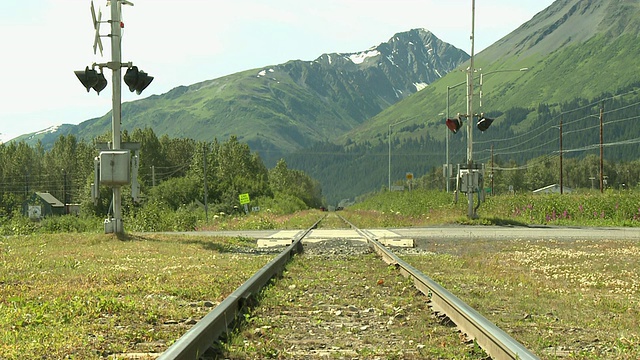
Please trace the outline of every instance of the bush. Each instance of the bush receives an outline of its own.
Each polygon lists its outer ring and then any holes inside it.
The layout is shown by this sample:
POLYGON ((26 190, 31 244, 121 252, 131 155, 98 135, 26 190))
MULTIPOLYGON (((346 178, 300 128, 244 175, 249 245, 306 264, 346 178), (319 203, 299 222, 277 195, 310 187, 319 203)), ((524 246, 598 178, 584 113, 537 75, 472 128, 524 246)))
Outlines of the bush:
POLYGON ((101 227, 104 221, 94 217, 84 217, 84 218, 71 215, 65 215, 63 216, 54 216, 43 219, 39 224, 39 232, 46 233, 64 233, 77 232, 75 233, 84 232, 97 232, 101 227))
POLYGON ((275 193, 274 198, 266 197, 262 197, 257 200, 255 206, 259 206, 263 212, 269 209, 272 213, 281 214, 290 214, 299 211, 308 209, 308 207, 303 200, 295 196, 287 194, 281 193, 275 193))
POLYGON ((49 216, 39 221, 35 221, 18 213, 9 218, 5 218, 0 224, 0 235, 8 236, 13 235, 27 235, 37 233, 49 233, 96 232, 101 228, 102 220, 95 217, 78 217, 70 215, 56 216, 49 216))

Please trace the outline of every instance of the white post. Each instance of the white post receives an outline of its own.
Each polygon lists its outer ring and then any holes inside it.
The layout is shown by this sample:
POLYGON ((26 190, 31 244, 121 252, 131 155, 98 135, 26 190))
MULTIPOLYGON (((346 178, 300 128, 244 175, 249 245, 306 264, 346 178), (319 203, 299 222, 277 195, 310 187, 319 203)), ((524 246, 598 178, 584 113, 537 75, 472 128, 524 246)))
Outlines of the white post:
MULTIPOLYGON (((117 150, 121 148, 121 47, 121 4, 120 0, 111 0, 111 35, 112 63, 109 65, 113 72, 112 79, 112 86, 113 90, 112 99, 112 150, 117 150)), ((121 186, 113 186, 113 192, 114 232, 117 234, 124 234, 122 215, 121 192, 121 186)))
MULTIPOLYGON (((449 193, 450 191, 450 174, 451 172, 449 166, 450 168, 449 151, 449 131, 450 131, 445 125, 446 139, 446 177, 446 192, 449 193)), ((446 119, 445 121, 449 119, 450 118, 449 111, 449 95, 451 87, 447 85, 447 90, 446 113, 446 119)))
MULTIPOLYGON (((467 158, 469 179, 469 183, 472 183, 473 159, 473 125, 474 121, 473 108, 473 90, 474 58, 474 40, 475 18, 475 0, 472 0, 471 49, 470 65, 468 70, 467 79, 467 139, 468 139, 467 158)), ((474 208, 473 189, 469 188, 467 193, 468 199, 468 217, 473 219, 477 217, 474 208)))
POLYGON ((388 159, 388 190, 391 191, 391 124, 389 124, 388 137, 388 144, 389 148, 388 159))

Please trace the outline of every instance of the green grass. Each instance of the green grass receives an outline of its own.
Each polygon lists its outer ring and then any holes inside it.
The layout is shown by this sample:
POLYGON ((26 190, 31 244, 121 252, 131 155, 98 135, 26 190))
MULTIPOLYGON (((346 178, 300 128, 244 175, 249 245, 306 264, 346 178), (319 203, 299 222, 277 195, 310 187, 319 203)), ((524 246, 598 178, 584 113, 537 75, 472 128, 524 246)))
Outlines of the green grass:
POLYGON ((598 241, 511 240, 505 241, 483 240, 447 242, 429 241, 428 246, 434 254, 426 256, 408 256, 404 259, 441 284, 543 359, 566 357, 574 359, 636 359, 640 357, 640 279, 637 270, 640 266, 640 243, 633 241, 611 241, 603 239, 598 241))
POLYGON ((473 220, 467 218, 467 200, 462 196, 455 204, 453 195, 438 191, 415 190, 411 192, 381 192, 347 209, 347 217, 360 227, 418 226, 459 223, 477 225, 502 225, 507 224, 520 225, 605 226, 640 226, 640 193, 627 191, 608 191, 603 194, 590 192, 580 194, 516 195, 489 196, 477 211, 480 218, 473 220))
POLYGON ((134 236, 122 241, 107 235, 74 234, 5 237, 0 240, 0 349, 1 359, 42 358, 58 359, 62 358, 99 359, 106 355, 133 352, 162 351, 186 331, 185 322, 190 319, 198 319, 210 311, 205 302, 216 304, 227 296, 269 260, 269 256, 252 256, 228 252, 235 246, 256 246, 241 238, 216 238, 164 236, 134 236))
MULTIPOLYGON (((209 311, 206 300, 216 305, 269 260, 270 256, 254 256, 235 253, 234 248, 254 247, 254 239, 189 236, 129 236, 123 241, 109 235, 85 233, 63 233, 11 236, 0 239, 0 359, 22 359, 25 353, 37 358, 70 358, 97 359, 107 355, 131 352, 162 351, 185 332, 189 319, 198 319, 209 311)), ((569 351, 577 358, 636 358, 640 355, 638 267, 640 250, 635 242, 597 241, 554 242, 550 241, 497 241, 457 242, 432 244, 435 255, 408 259, 416 266, 452 290, 471 305, 540 354, 569 351), (575 335, 575 343, 565 340, 575 335)), ((527 195, 491 197, 479 208, 480 220, 466 220, 466 203, 453 204, 451 194, 415 191, 411 193, 382 193, 341 212, 362 228, 412 226, 454 223, 487 224, 524 224, 615 226, 639 226, 639 195, 633 192, 617 192, 531 196, 527 195)), ((295 214, 277 215, 265 211, 247 216, 227 216, 213 220, 209 229, 304 229, 325 214, 316 209, 295 214)), ((323 263, 294 262, 289 272, 310 265, 331 282, 342 276, 339 270, 361 262, 357 258, 342 262, 326 263, 332 270, 322 270, 323 263)), ((322 287, 309 277, 298 281, 285 276, 282 286, 311 287, 320 295, 322 287)), ((366 278, 396 278, 372 265, 376 261, 366 258, 366 278)), ((277 285, 266 293, 264 302, 279 301, 281 287, 277 285)), ((376 347, 370 347, 360 355, 376 354, 376 347)), ((320 316, 316 320, 321 323, 327 320, 320 316)), ((409 301, 402 297, 396 301, 409 301)))
POLYGON ((260 306, 248 313, 243 324, 219 349, 224 358, 238 359, 281 358, 309 358, 314 351, 323 350, 327 358, 398 359, 446 358, 467 359, 481 359, 486 357, 482 351, 464 344, 455 330, 439 323, 438 319, 432 316, 425 297, 412 287, 411 281, 403 277, 392 267, 388 267, 373 254, 361 256, 332 257, 302 255, 293 259, 279 281, 265 289, 261 297, 260 306))

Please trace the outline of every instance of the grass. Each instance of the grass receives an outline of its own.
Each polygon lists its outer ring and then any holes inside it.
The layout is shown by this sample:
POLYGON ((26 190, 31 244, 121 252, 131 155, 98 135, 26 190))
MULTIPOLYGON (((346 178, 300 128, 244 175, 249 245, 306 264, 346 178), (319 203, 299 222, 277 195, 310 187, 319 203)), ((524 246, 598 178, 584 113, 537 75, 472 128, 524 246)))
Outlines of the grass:
POLYGON ((569 194, 531 195, 527 194, 514 196, 506 195, 487 197, 478 210, 479 219, 467 219, 467 199, 462 196, 456 204, 453 195, 438 191, 415 190, 411 192, 384 192, 376 194, 362 202, 350 207, 347 212, 349 219, 360 227, 418 226, 448 224, 453 223, 475 225, 530 225, 617 226, 640 227, 640 193, 627 191, 608 191, 603 194, 592 192, 569 194))
POLYGON ((9 237, 0 239, 0 359, 19 359, 28 354, 30 358, 65 358, 98 359, 108 355, 130 352, 162 351, 186 331, 188 322, 203 316, 216 304, 223 299, 269 260, 268 256, 244 255, 229 251, 236 246, 256 246, 242 238, 214 238, 190 237, 186 240, 175 236, 137 236, 121 241, 107 235, 68 234, 9 237))
MULTIPOLYGON (((271 258, 235 252, 236 248, 254 248, 254 239, 189 236, 132 235, 123 240, 104 234, 69 233, 0 237, 0 359, 16 359, 25 357, 97 359, 130 352, 162 351, 185 332, 189 324, 203 316, 271 258)), ((407 257, 409 262, 447 287, 480 312, 545 359, 565 355, 581 359, 604 358, 640 358, 640 277, 640 248, 636 242, 624 241, 514 241, 434 242, 429 245, 434 255, 407 257)), ((524 196, 488 198, 479 210, 480 220, 466 220, 466 204, 452 204, 451 195, 416 191, 409 193, 384 193, 340 213, 362 228, 430 225, 449 223, 638 226, 640 199, 636 193, 575 194, 560 196, 524 196)), ((406 310, 419 298, 403 289, 407 284, 370 256, 332 261, 313 259, 308 264, 296 259, 287 270, 292 274, 304 269, 309 276, 296 279, 287 272, 280 282, 266 290, 262 301, 268 306, 284 309, 287 299, 322 301, 333 310, 333 315, 351 305, 361 309, 375 308, 374 314, 394 315, 387 305, 366 302, 396 295, 389 301, 406 310), (346 283, 345 275, 361 279, 358 297, 350 296, 352 289, 344 289, 349 304, 326 298, 325 286, 346 283), (390 288, 386 293, 372 283, 383 278, 390 288)), ((212 221, 206 229, 246 229, 307 228, 324 213, 311 210, 283 216, 265 212, 243 216, 226 216, 212 221)), ((412 351, 435 349, 434 357, 456 356, 438 347, 416 347, 427 342, 420 336, 431 331, 427 321, 416 335, 407 329, 394 329, 413 338, 412 351)), ((273 325, 256 310, 247 320, 252 329, 273 325)), ((311 317, 320 327, 331 322, 331 313, 319 312, 311 317)), ((374 345, 362 347, 361 357, 374 356, 382 350, 374 345)), ((243 345, 231 343, 228 352, 238 354, 246 350, 243 345)), ((279 351, 274 339, 269 348, 261 348, 265 356, 279 351)), ((248 337, 257 350, 260 339, 256 335, 248 337)), ((359 334, 360 329, 341 330, 359 334)), ((324 224, 330 228, 340 224, 324 224)))
POLYGON ((479 359, 486 357, 482 351, 462 343, 456 330, 444 325, 431 315, 426 298, 412 287, 411 281, 403 277, 392 267, 388 267, 373 254, 362 256, 331 257, 302 255, 294 258, 278 282, 264 290, 260 304, 246 316, 244 326, 239 329, 220 348, 222 358, 237 359, 285 358, 303 359, 315 356, 329 358, 393 359, 434 358, 479 359))
POLYGON ((406 256, 407 261, 440 283, 543 359, 566 357, 578 359, 640 359, 640 277, 637 270, 640 266, 640 243, 633 241, 611 241, 603 239, 596 241, 524 241, 520 240, 500 241, 491 240, 444 242, 431 241, 428 245, 434 254, 426 256, 406 256))
POLYGON ((307 210, 297 212, 294 214, 278 214, 268 211, 264 211, 256 213, 251 213, 246 216, 222 216, 215 218, 207 224, 200 226, 198 230, 210 231, 227 230, 262 230, 285 229, 305 229, 309 227, 321 217, 322 213, 318 210, 307 210))

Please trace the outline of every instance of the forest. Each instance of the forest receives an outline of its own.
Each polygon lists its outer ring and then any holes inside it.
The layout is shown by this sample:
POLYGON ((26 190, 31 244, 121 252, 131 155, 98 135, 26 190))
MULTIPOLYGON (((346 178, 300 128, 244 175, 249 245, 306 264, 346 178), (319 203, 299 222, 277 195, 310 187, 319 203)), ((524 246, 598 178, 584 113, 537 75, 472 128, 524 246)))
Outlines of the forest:
MULTIPOLYGON (((284 160, 279 161, 273 169, 267 169, 258 155, 252 152, 247 144, 240 143, 234 135, 226 141, 198 142, 191 140, 156 136, 152 129, 136 129, 133 133, 123 132, 122 142, 140 143, 140 164, 138 177, 141 187, 142 201, 134 203, 128 187, 123 188, 123 216, 144 217, 160 209, 165 212, 183 211, 201 206, 207 201, 207 212, 226 214, 243 212, 238 199, 239 194, 248 193, 251 198, 251 207, 267 209, 280 212, 289 212, 309 208, 319 208, 323 202, 320 184, 299 170, 290 169, 284 160), (205 200, 205 176, 207 187, 205 200)), ((97 204, 92 201, 90 186, 94 179, 94 158, 99 155, 98 144, 111 138, 109 133, 91 143, 80 142, 72 135, 59 137, 51 149, 46 152, 41 144, 32 148, 23 142, 0 144, 0 224, 16 217, 24 217, 23 205, 34 192, 48 192, 65 204, 80 204, 80 217, 101 217, 109 214, 111 202, 111 189, 103 186, 97 204)), ((151 225, 155 219, 140 219, 151 225)))

